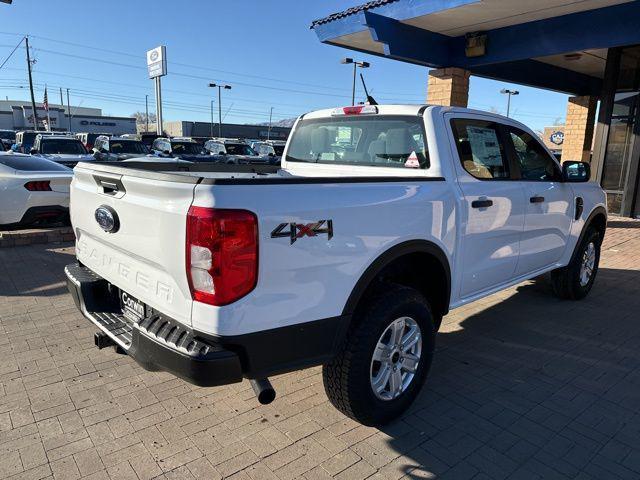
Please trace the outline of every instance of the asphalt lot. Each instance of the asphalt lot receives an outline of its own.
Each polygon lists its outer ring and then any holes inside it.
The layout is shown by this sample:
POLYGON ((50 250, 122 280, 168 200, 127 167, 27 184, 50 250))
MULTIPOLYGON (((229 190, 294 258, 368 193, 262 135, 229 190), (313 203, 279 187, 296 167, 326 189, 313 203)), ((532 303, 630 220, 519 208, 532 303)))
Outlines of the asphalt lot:
POLYGON ((319 367, 273 378, 279 397, 270 406, 259 406, 248 383, 216 388, 197 388, 167 374, 146 372, 127 357, 93 347, 93 328, 77 312, 63 282, 62 266, 74 260, 72 246, 31 246, 0 249, 0 478, 100 478, 312 479, 405 478, 498 479, 575 478, 584 479, 640 479, 640 221, 611 221, 604 246, 600 273, 589 298, 578 303, 555 300, 545 279, 526 283, 449 314, 437 339, 438 350, 428 383, 415 405, 402 419, 380 430, 359 425, 333 410, 324 394, 319 367))

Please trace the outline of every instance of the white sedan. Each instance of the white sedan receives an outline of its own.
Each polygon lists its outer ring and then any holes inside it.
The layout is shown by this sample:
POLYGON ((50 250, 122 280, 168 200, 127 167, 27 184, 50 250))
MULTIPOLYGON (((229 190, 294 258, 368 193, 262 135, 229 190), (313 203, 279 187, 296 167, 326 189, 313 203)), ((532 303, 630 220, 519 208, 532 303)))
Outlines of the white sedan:
POLYGON ((31 225, 43 222, 60 221, 67 222, 69 213, 69 188, 73 175, 73 171, 64 166, 40 157, 14 153, 0 152, 0 228, 31 225))

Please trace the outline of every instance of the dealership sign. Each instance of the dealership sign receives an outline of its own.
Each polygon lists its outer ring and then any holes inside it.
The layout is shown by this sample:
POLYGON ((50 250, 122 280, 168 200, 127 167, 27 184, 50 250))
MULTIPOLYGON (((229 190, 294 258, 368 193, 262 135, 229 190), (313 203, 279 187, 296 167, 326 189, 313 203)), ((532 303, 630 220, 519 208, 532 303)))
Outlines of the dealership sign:
POLYGON ((115 127, 117 124, 115 122, 95 121, 94 121, 83 120, 78 123, 83 126, 91 125, 96 126, 110 126, 115 127))
POLYGON ((154 78, 163 76, 167 74, 166 47, 164 46, 159 46, 149 51, 148 50, 146 55, 149 78, 154 78))
POLYGON ((564 132, 560 131, 555 131, 550 135, 549 139, 553 144, 558 145, 562 145, 564 141, 564 132))

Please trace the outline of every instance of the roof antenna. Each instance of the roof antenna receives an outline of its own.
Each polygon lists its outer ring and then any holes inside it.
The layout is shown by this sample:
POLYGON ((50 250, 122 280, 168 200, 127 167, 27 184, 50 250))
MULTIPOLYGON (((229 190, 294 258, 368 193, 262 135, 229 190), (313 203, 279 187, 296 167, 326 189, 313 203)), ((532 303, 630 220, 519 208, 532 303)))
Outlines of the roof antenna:
POLYGON ((360 76, 363 86, 366 96, 366 101, 365 103, 369 105, 378 105, 378 104, 374 98, 369 95, 364 78, 362 73, 360 73, 360 76))

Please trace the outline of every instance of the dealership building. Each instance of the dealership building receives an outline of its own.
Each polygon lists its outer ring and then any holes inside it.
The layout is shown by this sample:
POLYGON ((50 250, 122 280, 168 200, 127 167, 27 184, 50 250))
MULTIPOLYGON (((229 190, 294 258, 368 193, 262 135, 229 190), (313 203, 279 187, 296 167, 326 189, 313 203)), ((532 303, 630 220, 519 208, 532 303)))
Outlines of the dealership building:
MULTIPOLYGON (((270 128, 266 125, 259 125, 237 124, 222 123, 221 130, 221 137, 232 138, 257 139, 286 140, 292 128, 287 127, 273 126, 270 128)), ((165 121, 163 124, 163 130, 166 135, 173 136, 180 136, 198 138, 206 138, 217 137, 219 132, 218 123, 186 121, 165 121)), ((150 126, 150 131, 155 131, 155 124, 150 126)))
MULTIPOLYGON (((101 109, 71 106, 71 120, 65 106, 50 104, 48 113, 41 104, 36 104, 38 126, 40 130, 47 130, 47 122, 50 122, 51 130, 56 131, 86 132, 93 133, 109 133, 117 135, 136 133, 136 119, 132 117, 123 117, 103 116, 101 109)), ((8 129, 17 131, 34 129, 34 119, 32 106, 30 102, 14 100, 0 100, 0 129, 8 129)))
POLYGON ((553 137, 557 143, 562 136, 562 160, 591 161, 593 177, 605 188, 610 213, 625 216, 640 217, 640 1, 610 0, 540 0, 533 2, 502 0, 377 0, 313 21, 312 26, 320 41, 348 49, 429 67, 426 103, 440 105, 467 106, 469 86, 475 76, 562 92, 570 95, 566 108, 566 123, 562 132, 553 137))

